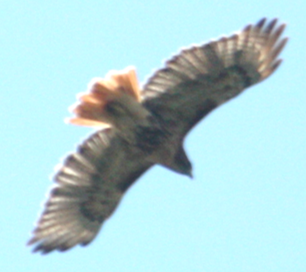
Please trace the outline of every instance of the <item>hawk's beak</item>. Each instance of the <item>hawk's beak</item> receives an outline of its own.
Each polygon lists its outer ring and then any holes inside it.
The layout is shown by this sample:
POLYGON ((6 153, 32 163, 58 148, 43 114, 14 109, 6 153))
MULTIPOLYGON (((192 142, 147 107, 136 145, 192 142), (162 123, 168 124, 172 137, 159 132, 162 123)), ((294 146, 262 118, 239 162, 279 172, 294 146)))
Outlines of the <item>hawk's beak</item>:
POLYGON ((191 179, 193 179, 193 175, 191 171, 186 175, 191 179))

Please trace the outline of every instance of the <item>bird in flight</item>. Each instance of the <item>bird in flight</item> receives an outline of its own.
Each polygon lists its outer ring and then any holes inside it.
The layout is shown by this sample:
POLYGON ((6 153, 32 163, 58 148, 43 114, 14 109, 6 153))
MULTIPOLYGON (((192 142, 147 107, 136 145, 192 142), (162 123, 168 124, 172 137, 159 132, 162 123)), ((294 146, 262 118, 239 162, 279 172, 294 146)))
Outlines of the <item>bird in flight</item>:
POLYGON ((79 244, 83 246, 88 245, 96 236, 105 220, 113 214, 124 194, 139 177, 152 166, 157 164, 184 175, 192 177, 192 166, 184 150, 183 145, 186 134, 204 117, 217 107, 240 94, 247 88, 262 81, 271 75, 282 62, 277 58, 287 42, 287 38, 280 38, 286 24, 278 24, 277 19, 268 21, 265 17, 256 24, 248 25, 241 31, 227 37, 185 49, 165 63, 164 68, 156 71, 141 89, 138 84, 135 69, 130 67, 122 71, 111 71, 104 79, 95 77, 89 85, 88 91, 78 95, 78 102, 70 109, 76 116, 68 120, 71 124, 96 127, 96 132, 78 146, 76 152, 69 155, 58 168, 54 178, 54 183, 28 245, 34 245, 33 251, 45 254, 54 250, 65 251, 79 244))

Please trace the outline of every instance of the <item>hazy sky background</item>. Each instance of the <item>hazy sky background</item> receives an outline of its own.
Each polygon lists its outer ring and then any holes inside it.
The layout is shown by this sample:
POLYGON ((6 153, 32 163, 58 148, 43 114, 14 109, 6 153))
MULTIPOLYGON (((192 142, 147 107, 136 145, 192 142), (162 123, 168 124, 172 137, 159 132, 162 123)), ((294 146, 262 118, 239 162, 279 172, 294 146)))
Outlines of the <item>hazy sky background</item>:
POLYGON ((65 271, 148 272, 152 271, 225 272, 306 272, 306 192, 305 109, 306 99, 305 48, 306 2, 301 0, 291 1, 262 0, 254 1, 202 1, 198 0, 154 1, 27 1, 1 0, 0 5, 0 77, 1 169, 0 270, 13 272, 34 271, 65 271), (144 175, 128 192, 114 215, 104 225, 98 238, 87 248, 77 247, 65 253, 53 253, 47 256, 32 254, 25 244, 39 214, 48 189, 51 185, 50 176, 58 161, 90 133, 90 129, 64 125, 63 118, 70 116, 66 108, 74 103, 76 94, 85 90, 91 77, 103 76, 111 69, 122 69, 129 65, 136 66, 141 83, 169 57, 190 44, 204 42, 239 30, 249 23, 254 23, 265 16, 271 18, 277 17, 288 24, 285 34, 290 40, 282 55, 284 62, 273 76, 212 113, 191 132, 184 144, 194 166, 194 180, 189 179, 157 166, 144 175))

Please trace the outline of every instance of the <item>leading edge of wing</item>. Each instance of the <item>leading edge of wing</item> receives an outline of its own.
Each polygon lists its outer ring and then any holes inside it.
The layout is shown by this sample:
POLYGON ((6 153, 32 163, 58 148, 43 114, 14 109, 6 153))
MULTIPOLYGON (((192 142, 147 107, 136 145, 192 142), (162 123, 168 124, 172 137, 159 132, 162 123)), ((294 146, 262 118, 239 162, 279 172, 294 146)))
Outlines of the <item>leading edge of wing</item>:
POLYGON ((78 244, 85 245, 89 244, 96 236, 101 227, 102 223, 111 215, 116 208, 126 190, 135 182, 137 178, 147 170, 151 165, 144 161, 137 150, 123 142, 119 135, 112 131, 112 129, 107 129, 95 133, 78 146, 77 151, 69 155, 59 167, 57 172, 54 177, 55 184, 51 189, 42 214, 39 219, 32 233, 32 238, 29 240, 28 245, 34 245, 33 251, 45 254, 55 250, 64 251, 78 244))
POLYGON ((268 21, 264 18, 256 24, 245 27, 242 31, 226 37, 184 50, 166 62, 165 67, 157 71, 153 75, 143 87, 143 105, 158 116, 178 133, 186 133, 202 118, 215 108, 239 94, 246 88, 263 80, 273 73, 282 61, 277 57, 287 42, 287 38, 280 38, 286 24, 278 24, 276 19, 268 21))

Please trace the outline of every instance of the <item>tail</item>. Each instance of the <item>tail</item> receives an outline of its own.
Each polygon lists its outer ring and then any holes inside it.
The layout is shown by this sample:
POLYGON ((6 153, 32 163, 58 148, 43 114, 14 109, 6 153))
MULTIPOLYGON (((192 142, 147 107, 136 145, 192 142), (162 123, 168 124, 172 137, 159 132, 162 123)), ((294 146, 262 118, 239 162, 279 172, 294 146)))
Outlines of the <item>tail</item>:
POLYGON ((67 122, 76 125, 96 127, 102 128, 114 125, 114 117, 109 106, 114 102, 136 104, 140 104, 140 92, 135 69, 133 67, 129 67, 122 71, 112 71, 107 74, 105 79, 99 78, 94 78, 89 84, 88 92, 78 94, 77 97, 79 101, 68 109, 77 116, 67 120, 67 122))

